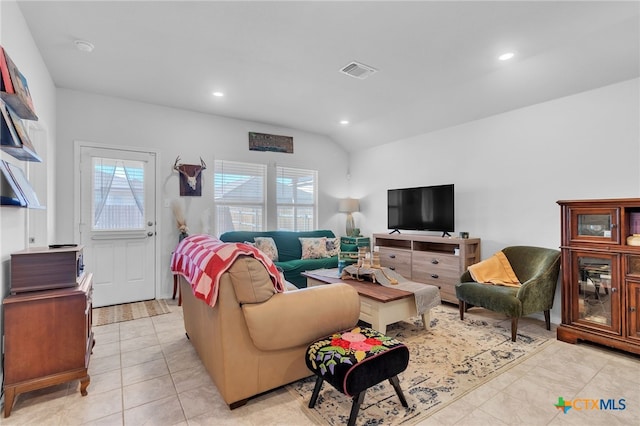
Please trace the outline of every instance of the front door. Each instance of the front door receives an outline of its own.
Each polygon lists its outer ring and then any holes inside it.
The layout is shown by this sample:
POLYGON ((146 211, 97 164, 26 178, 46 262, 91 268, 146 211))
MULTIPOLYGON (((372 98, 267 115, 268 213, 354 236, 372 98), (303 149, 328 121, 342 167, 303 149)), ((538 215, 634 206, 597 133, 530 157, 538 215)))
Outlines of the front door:
POLYGON ((93 273, 93 305, 97 307, 146 300, 155 299, 156 220, 155 203, 155 189, 156 157, 154 153, 80 145, 80 241, 84 248, 85 271, 93 273))

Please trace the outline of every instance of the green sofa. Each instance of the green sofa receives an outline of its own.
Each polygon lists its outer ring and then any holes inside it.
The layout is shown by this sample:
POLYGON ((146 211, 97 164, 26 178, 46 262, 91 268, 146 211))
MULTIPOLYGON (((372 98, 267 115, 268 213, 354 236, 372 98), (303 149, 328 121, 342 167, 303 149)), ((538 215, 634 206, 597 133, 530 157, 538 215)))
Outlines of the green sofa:
POLYGON ((284 271, 285 279, 299 288, 306 288, 306 278, 301 275, 302 272, 316 269, 327 268, 336 268, 338 265, 338 256, 316 259, 301 259, 302 255, 302 249, 299 238, 316 238, 320 237, 335 238, 335 234, 329 230, 316 230, 314 231, 303 231, 299 232, 287 231, 266 231, 262 232, 240 231, 231 231, 221 234, 219 239, 224 242, 253 242, 255 237, 271 237, 275 242, 278 252, 278 261, 273 263, 284 271))

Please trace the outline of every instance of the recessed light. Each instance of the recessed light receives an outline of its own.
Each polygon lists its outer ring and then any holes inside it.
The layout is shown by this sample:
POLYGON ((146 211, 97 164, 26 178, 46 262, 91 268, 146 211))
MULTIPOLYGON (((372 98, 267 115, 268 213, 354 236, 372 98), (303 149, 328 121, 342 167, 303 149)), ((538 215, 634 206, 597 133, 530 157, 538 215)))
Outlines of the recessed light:
POLYGON ((74 43, 76 47, 79 51, 90 53, 94 50, 94 45, 91 43, 87 41, 83 40, 75 40, 74 43))
POLYGON ((216 91, 212 93, 214 95, 212 96, 219 97, 224 97, 224 93, 222 92, 216 91))
POLYGON ((349 121, 347 120, 341 120, 340 123, 342 125, 348 125, 349 123, 349 121))
POLYGON ((511 59, 515 56, 515 53, 513 52, 507 52, 503 54, 501 54, 498 58, 499 60, 504 61, 511 59))

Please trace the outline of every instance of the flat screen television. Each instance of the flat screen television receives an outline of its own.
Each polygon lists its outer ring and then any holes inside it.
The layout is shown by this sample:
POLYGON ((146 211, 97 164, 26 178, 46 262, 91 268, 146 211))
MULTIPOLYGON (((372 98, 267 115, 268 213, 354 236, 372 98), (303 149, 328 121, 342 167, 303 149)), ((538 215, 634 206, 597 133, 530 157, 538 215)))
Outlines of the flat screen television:
POLYGON ((411 188, 393 189, 388 190, 388 228, 394 232, 405 230, 436 231, 442 232, 444 236, 454 231, 455 212, 454 205, 454 184, 427 186, 411 188))

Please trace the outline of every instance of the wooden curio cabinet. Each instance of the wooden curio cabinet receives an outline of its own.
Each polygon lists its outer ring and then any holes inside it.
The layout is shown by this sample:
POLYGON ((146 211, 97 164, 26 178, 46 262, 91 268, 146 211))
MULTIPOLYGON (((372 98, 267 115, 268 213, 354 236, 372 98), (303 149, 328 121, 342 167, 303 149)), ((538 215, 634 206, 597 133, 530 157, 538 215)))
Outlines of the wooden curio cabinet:
POLYGON ((640 354, 640 317, 637 311, 640 306, 640 246, 632 236, 640 233, 640 199, 601 199, 597 200, 557 201, 561 207, 562 295, 562 323, 557 330, 557 339, 575 344, 580 339, 640 354))

